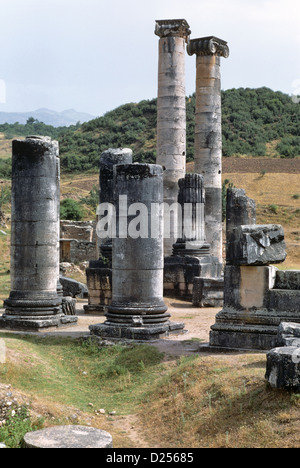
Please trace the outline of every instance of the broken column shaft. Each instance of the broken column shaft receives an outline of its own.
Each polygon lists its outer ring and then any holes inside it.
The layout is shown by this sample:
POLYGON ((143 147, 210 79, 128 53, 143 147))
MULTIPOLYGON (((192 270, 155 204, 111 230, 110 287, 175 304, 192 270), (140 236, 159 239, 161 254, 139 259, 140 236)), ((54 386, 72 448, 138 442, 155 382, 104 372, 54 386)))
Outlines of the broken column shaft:
POLYGON ((169 322, 170 315, 163 299, 163 172, 162 167, 158 165, 144 164, 115 165, 114 172, 115 197, 117 220, 117 231, 116 236, 113 240, 112 273, 113 291, 111 304, 108 308, 107 319, 104 324, 95 325, 90 327, 91 333, 99 336, 147 340, 159 337, 167 333, 177 325, 182 329, 183 324, 173 324, 169 322))
POLYGON ((202 256, 209 255, 210 251, 210 246, 206 242, 205 238, 204 219, 205 193, 203 183, 203 176, 199 174, 186 174, 185 177, 179 180, 178 207, 180 211, 178 218, 179 222, 181 219, 181 236, 173 246, 173 255, 183 255, 202 256))
MULTIPOLYGON (((156 21, 155 34, 159 36, 158 90, 157 111, 157 154, 156 163, 164 167, 164 202, 170 205, 177 202, 178 188, 178 180, 185 176, 186 162, 186 102, 185 79, 185 46, 190 33, 189 24, 183 19, 178 20, 162 20, 156 21)), ((171 228, 170 238, 164 240, 164 256, 172 254, 172 246, 176 239, 176 235, 171 228)))
POLYGON ((187 49, 189 55, 196 54, 196 99, 195 122, 195 172, 204 175, 204 184, 206 196, 205 214, 206 232, 207 240, 211 245, 211 252, 222 264, 222 139, 221 116, 221 86, 220 57, 229 57, 229 50, 226 42, 213 36, 190 40, 187 49))
POLYGON ((12 220, 11 243, 11 290, 9 298, 5 302, 5 313, 2 318, 1 325, 11 328, 29 328, 36 329, 48 327, 59 326, 77 321, 77 317, 68 317, 63 314, 61 308, 62 300, 57 291, 59 264, 59 250, 58 246, 59 230, 59 160, 58 143, 47 137, 29 137, 24 140, 13 140, 12 175, 12 220))
MULTIPOLYGON (((88 305, 84 306, 85 313, 93 313, 97 312, 102 314, 105 308, 111 303, 112 291, 112 270, 111 266, 112 256, 112 238, 108 236, 105 238, 96 238, 99 244, 100 256, 99 260, 94 260, 89 262, 89 268, 86 269, 87 285, 89 293, 88 296, 88 305)), ((128 148, 110 148, 101 154, 99 167, 100 167, 99 181, 100 193, 99 200, 100 204, 114 204, 114 194, 113 169, 116 164, 128 164, 132 163, 132 150, 128 148)), ((97 214, 97 221, 100 222, 102 218, 108 214, 106 209, 97 214)))

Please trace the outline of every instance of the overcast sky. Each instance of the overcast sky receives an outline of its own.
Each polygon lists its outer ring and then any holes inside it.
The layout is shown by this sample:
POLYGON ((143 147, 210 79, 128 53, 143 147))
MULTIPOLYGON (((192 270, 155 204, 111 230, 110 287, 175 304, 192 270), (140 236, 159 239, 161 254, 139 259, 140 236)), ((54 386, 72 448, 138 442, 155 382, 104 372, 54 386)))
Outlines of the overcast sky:
MULTIPOLYGON (((222 89, 264 86, 290 94, 300 93, 300 0, 70 0, 0 0, 1 16, 0 43, 0 111, 28 111, 43 107, 59 111, 70 108, 98 116, 122 104, 157 97, 158 37, 154 35, 155 19, 185 18, 191 27, 191 39, 205 36, 214 35, 227 41, 230 48, 230 57, 222 60, 222 89)), ((186 55, 186 94, 191 95, 195 89, 195 57, 186 55)))

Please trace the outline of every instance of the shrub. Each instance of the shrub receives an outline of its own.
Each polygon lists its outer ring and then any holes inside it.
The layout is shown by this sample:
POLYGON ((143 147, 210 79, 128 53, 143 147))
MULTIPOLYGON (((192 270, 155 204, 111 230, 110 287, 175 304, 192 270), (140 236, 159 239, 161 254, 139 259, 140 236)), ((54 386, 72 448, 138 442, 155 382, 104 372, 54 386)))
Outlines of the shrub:
POLYGON ((77 221, 81 221, 83 219, 84 213, 83 209, 79 202, 76 201, 72 199, 67 198, 61 202, 60 209, 60 215, 61 219, 77 221))

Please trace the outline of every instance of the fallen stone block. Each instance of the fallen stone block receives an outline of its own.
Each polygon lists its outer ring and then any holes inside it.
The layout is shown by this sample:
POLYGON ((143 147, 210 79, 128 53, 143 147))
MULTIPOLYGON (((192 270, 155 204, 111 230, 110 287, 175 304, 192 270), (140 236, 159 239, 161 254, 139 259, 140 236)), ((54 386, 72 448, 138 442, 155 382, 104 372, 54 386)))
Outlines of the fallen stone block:
POLYGON ((279 325, 278 330, 278 337, 277 341, 279 347, 287 346, 291 346, 300 347, 300 323, 283 322, 279 325))
POLYGON ((266 374, 265 376, 272 388, 281 389, 289 389, 299 391, 300 389, 300 351, 299 347, 290 346, 288 347, 281 347, 273 349, 267 354, 267 361, 266 374))
POLYGON ((265 266, 272 264, 282 263, 286 258, 287 254, 284 239, 284 232, 282 226, 273 224, 275 225, 242 225, 231 230, 228 234, 227 245, 227 263, 234 265, 265 266))
POLYGON ((59 280, 63 288, 63 295, 65 296, 69 296, 74 298, 78 296, 82 298, 87 297, 88 293, 87 287, 84 284, 70 278, 64 277, 65 276, 60 276, 59 280))

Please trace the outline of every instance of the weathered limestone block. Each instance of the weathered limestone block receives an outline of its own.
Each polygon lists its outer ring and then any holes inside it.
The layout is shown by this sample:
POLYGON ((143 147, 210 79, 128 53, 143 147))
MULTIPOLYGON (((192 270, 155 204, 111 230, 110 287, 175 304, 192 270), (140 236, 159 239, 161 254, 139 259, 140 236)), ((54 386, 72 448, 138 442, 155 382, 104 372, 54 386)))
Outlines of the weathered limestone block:
POLYGON ((283 322, 279 325, 278 330, 278 336, 277 345, 278 347, 289 346, 300 347, 300 323, 287 322, 283 322))
POLYGON ((238 227, 242 225, 256 225, 256 205, 255 201, 246 196, 244 189, 234 188, 227 188, 226 207, 226 240, 227 238, 226 247, 226 260, 229 265, 231 263, 230 252, 230 234, 233 229, 238 227))
POLYGON ((268 312, 269 300, 269 290, 274 287, 277 268, 272 266, 259 267, 253 266, 244 266, 226 265, 224 275, 224 307, 216 316, 216 323, 211 327, 210 336, 210 345, 228 348, 259 349, 270 349, 276 346, 277 334, 277 328, 283 318, 287 316, 285 312, 281 310, 280 314, 276 311, 268 312))
POLYGON ((262 267, 258 266, 242 266, 228 265, 225 267, 224 278, 224 306, 234 308, 240 310, 259 309, 267 307, 269 298, 268 297, 269 290, 273 288, 275 283, 277 268, 272 266, 266 266, 262 267))
POLYGON ((229 233, 227 243, 227 263, 234 265, 247 265, 252 266, 257 265, 267 265, 281 263, 285 261, 287 255, 283 229, 280 225, 244 225, 232 229, 229 233))
MULTIPOLYGON (((282 327, 281 322, 287 322, 300 323, 299 306, 300 301, 299 290, 285 290, 275 289, 275 285, 278 285, 277 276, 280 272, 273 266, 244 266, 226 265, 225 270, 224 308, 216 316, 216 323, 211 327, 210 342, 211 346, 220 346, 228 348, 259 349, 271 349, 286 342, 278 335, 278 327, 282 327)), ((286 344, 296 345, 291 339, 287 335, 286 344)))
POLYGON ((282 271, 278 271, 276 276, 275 289, 288 290, 300 290, 300 270, 284 270, 282 271))
POLYGON ((192 302, 195 307, 222 307, 224 298, 224 282, 223 278, 207 278, 195 277, 193 284, 193 291, 192 302))
POLYGON ((233 229, 239 226, 244 225, 256 225, 256 205, 255 201, 247 197, 244 189, 234 188, 227 188, 226 209, 226 231, 229 232, 233 229))
POLYGON ((67 297, 68 296, 75 298, 77 296, 82 298, 87 297, 88 292, 87 288, 84 284, 77 281, 71 278, 60 276, 60 278, 59 279, 63 289, 63 296, 67 297))
POLYGON ((66 296, 62 298, 62 309, 63 313, 67 316, 72 316, 76 315, 76 299, 70 296, 66 296))
POLYGON ((164 295, 167 297, 176 297, 192 301, 193 295, 193 287, 195 277, 208 278, 220 278, 222 274, 222 267, 216 257, 206 256, 200 257, 185 255, 174 255, 169 257, 165 258, 164 269, 164 295))
POLYGON ((273 349, 267 354, 267 359, 266 378, 271 386, 278 389, 289 389, 299 391, 300 387, 300 347, 288 346, 286 347, 281 347, 273 349))

